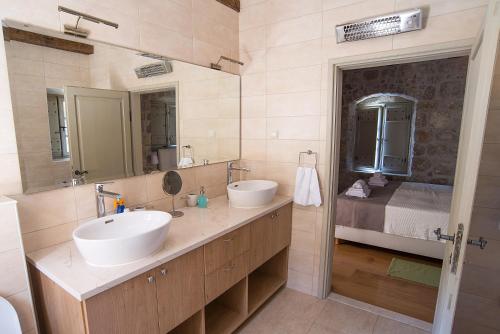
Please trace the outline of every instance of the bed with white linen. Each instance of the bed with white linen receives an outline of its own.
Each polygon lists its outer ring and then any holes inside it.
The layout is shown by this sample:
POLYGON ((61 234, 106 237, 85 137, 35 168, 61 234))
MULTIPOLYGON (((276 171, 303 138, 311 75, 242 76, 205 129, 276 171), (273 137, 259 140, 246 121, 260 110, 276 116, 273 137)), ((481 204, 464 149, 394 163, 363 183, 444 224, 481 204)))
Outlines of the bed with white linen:
MULTIPOLYGON (((394 191, 390 193, 388 201, 380 201, 374 205, 381 205, 385 207, 377 210, 373 209, 375 199, 368 199, 349 198, 344 195, 340 195, 337 201, 337 217, 335 234, 336 238, 353 241, 425 256, 443 259, 445 243, 437 240, 434 230, 440 228, 446 233, 447 229, 453 188, 451 186, 408 182, 403 182, 396 186, 394 191), (360 216, 367 220, 382 221, 383 224, 369 224, 359 220, 360 216), (358 219, 348 220, 351 214, 358 219), (374 213, 370 215, 365 212, 374 213)), ((377 187, 372 190, 377 193, 377 187)))

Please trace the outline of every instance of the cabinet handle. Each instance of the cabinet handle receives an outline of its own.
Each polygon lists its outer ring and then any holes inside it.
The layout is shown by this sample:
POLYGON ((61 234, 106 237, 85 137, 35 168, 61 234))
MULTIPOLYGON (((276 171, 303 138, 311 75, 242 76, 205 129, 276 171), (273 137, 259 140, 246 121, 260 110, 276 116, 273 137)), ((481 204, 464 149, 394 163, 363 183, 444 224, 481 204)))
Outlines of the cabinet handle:
POLYGON ((166 268, 162 268, 160 271, 160 273, 162 276, 166 276, 168 271, 166 268))
POLYGON ((278 217, 279 217, 279 213, 276 211, 272 213, 271 218, 272 219, 274 220, 275 219, 278 217))
POLYGON ((232 242, 233 240, 233 238, 228 238, 230 239, 225 239, 222 241, 227 243, 228 242, 232 242))
POLYGON ((152 284, 150 283, 153 283, 155 281, 154 276, 149 276, 147 277, 148 283, 152 284))

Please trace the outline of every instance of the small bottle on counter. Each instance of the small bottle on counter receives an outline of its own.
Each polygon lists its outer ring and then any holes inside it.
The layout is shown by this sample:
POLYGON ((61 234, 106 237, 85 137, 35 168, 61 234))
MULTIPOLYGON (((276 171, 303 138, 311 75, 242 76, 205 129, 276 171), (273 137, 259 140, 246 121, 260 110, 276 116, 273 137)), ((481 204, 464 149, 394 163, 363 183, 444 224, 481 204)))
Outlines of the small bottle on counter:
POLYGON ((197 200, 197 204, 199 208, 207 208, 208 204, 208 199, 205 193, 205 188, 202 186, 200 190, 200 195, 199 195, 197 200))

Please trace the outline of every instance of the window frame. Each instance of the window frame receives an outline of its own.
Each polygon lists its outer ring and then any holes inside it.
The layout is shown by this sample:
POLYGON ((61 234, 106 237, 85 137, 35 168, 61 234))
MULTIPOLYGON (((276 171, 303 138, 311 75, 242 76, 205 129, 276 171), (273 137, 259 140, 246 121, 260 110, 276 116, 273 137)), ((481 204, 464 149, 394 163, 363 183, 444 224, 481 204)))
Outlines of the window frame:
POLYGON ((354 172, 372 174, 370 173, 380 172, 385 175, 403 176, 407 177, 412 175, 413 148, 415 141, 415 125, 417 101, 415 98, 400 94, 383 93, 366 96, 353 102, 350 109, 354 113, 355 119, 353 141, 350 162, 350 170, 354 172), (384 148, 383 141, 386 135, 387 107, 388 103, 399 104, 408 104, 410 107, 409 133, 408 148, 406 159, 407 166, 405 172, 392 172, 384 168, 384 148), (356 166, 354 159, 357 151, 359 121, 357 116, 358 110, 369 109, 373 109, 378 107, 377 124, 377 132, 373 167, 361 166, 356 166))

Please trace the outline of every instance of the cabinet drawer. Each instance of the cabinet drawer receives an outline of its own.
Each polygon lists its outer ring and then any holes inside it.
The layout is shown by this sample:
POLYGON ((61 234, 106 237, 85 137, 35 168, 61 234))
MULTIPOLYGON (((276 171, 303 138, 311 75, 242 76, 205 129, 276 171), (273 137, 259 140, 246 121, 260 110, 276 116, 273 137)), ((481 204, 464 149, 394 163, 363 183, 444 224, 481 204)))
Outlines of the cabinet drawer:
POLYGON ((249 226, 247 225, 232 232, 226 234, 204 246, 205 252, 205 273, 209 274, 218 269, 228 262, 234 259, 238 256, 249 250, 250 241, 249 240, 249 226))
POLYGON ((207 304, 224 292, 247 275, 248 271, 248 251, 242 254, 222 265, 221 267, 205 276, 205 286, 206 302, 207 304))

